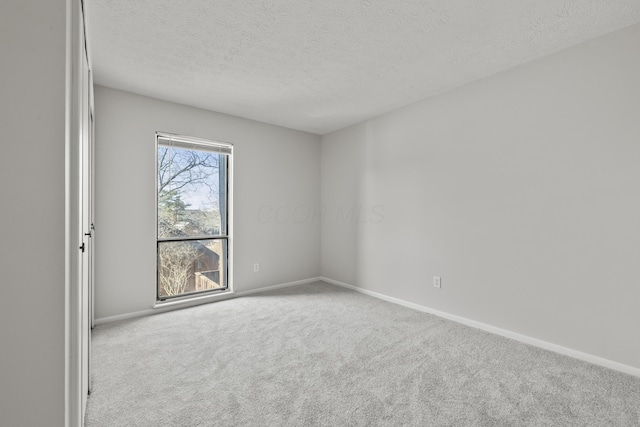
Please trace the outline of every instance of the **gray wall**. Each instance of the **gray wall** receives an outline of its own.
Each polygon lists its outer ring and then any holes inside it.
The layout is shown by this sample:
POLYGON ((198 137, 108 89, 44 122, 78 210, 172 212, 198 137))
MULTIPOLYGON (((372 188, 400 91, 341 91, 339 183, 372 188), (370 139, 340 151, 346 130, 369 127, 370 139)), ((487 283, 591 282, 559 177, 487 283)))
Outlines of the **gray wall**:
POLYGON ((640 289, 640 57, 638 53, 640 26, 635 26, 323 137, 322 142, 322 203, 326 211, 322 232, 322 276, 639 368, 640 341, 638 337, 640 289), (431 287, 433 275, 442 276, 442 290, 431 287), (340 215, 355 206, 361 207, 358 215, 340 215))
POLYGON ((21 0, 2 1, 0 16, 0 127, 2 131, 2 153, 0 157, 0 205, 0 280, 3 302, 0 314, 0 424, 10 426, 60 426, 64 424, 65 270, 65 100, 66 4, 63 0, 43 0, 26 2, 21 0))
POLYGON ((318 277, 320 272, 320 218, 312 215, 320 198, 320 138, 314 135, 158 100, 98 86, 95 94, 96 128, 96 319, 146 310, 155 304, 155 152, 154 137, 156 130, 234 143, 234 250, 233 283, 236 291, 245 291, 288 282, 318 277), (260 272, 253 273, 253 263, 260 263, 260 272))

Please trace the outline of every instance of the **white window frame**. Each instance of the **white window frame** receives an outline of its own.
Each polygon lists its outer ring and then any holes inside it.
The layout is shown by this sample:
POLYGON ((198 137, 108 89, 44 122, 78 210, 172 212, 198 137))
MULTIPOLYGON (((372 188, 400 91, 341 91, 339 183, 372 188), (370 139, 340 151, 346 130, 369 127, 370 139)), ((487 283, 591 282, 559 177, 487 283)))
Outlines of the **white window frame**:
MULTIPOLYGON (((190 305, 201 302, 207 302, 218 299, 224 299, 234 293, 233 286, 233 144, 217 141, 163 132, 156 132, 154 145, 155 151, 154 201, 156 237, 155 239, 156 259, 155 289, 156 301, 154 308, 162 308, 175 305, 190 305), (168 240, 159 238, 158 231, 158 151, 160 140, 170 141, 172 145, 182 148, 205 148, 209 151, 221 153, 227 155, 226 194, 225 202, 226 218, 226 228, 227 256, 225 261, 226 289, 202 291, 168 298, 161 298, 158 291, 159 275, 158 267, 159 261, 158 246, 159 242, 168 240)), ((203 240, 209 239, 203 236, 203 240)))

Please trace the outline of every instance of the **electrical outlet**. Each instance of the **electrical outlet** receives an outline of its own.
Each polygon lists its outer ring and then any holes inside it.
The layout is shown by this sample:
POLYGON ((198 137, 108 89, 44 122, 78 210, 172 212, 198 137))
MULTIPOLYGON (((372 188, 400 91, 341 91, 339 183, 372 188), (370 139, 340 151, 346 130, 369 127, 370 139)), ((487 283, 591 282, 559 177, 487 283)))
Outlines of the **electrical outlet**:
POLYGON ((441 277, 437 276, 434 276, 433 279, 433 287, 436 288, 441 288, 441 277))
POLYGON ((254 263, 254 272, 259 272, 259 268, 260 269, 259 263, 254 263))

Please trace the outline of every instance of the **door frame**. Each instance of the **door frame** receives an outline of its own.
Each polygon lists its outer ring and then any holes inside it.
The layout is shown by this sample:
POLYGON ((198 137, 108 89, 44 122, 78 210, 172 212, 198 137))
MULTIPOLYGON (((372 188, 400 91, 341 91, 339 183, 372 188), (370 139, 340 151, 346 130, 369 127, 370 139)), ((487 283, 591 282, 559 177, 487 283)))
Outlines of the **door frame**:
POLYGON ((64 284, 65 314, 65 344, 64 387, 65 427, 79 427, 83 425, 89 379, 90 308, 88 274, 91 270, 87 251, 92 245, 87 245, 86 226, 91 210, 86 208, 89 204, 84 201, 91 190, 87 173, 83 168, 91 168, 90 138, 93 132, 89 118, 92 82, 89 72, 90 66, 86 44, 84 18, 84 6, 82 0, 66 0, 66 20, 65 133, 65 280, 64 284))

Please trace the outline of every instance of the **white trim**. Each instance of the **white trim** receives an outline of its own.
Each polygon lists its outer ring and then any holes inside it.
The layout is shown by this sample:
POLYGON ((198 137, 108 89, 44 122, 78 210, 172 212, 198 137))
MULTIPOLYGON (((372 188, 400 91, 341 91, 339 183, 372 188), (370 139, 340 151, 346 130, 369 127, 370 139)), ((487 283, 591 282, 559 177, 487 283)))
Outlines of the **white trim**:
POLYGON ((104 317, 95 319, 95 326, 113 322, 141 317, 147 316, 153 314, 158 313, 158 311, 153 309, 148 309, 140 311, 118 315, 104 317))
POLYGON ((82 21, 80 0, 66 0, 65 99, 65 272, 65 343, 64 426, 69 427, 80 427, 82 423, 83 404, 82 387, 82 311, 79 244, 82 233, 79 215, 80 201, 79 147, 81 119, 79 111, 81 107, 80 91, 82 86, 80 75, 81 65, 80 44, 83 34, 79 32, 82 21))
POLYGON ((99 318, 95 320, 95 324, 99 325, 117 321, 131 319, 161 313, 178 309, 186 308, 216 301, 220 301, 269 291, 284 288, 317 282, 323 280, 319 277, 304 279, 255 289, 237 292, 229 291, 221 294, 209 295, 177 301, 156 304, 152 308, 135 312, 118 315, 99 318))
POLYGON ((185 296, 181 298, 170 299, 163 301, 159 301, 154 304, 152 308, 156 311, 171 307, 186 307, 224 299, 228 299, 232 295, 236 293, 233 290, 227 289, 223 291, 218 291, 215 293, 208 293, 200 295, 185 296))
POLYGON ((363 294, 396 304, 440 317, 468 326, 508 338, 527 344, 587 362, 638 377, 640 377, 640 368, 627 365, 597 356, 565 347, 545 341, 480 322, 437 310, 383 294, 361 288, 342 282, 324 277, 320 277, 321 281, 356 291, 363 294))
POLYGON ((316 277, 295 281, 279 284, 245 291, 237 292, 236 297, 249 295, 274 290, 312 283, 317 282, 322 280, 321 277, 316 277))
POLYGON ((72 38, 73 34, 72 27, 72 0, 66 0, 65 57, 65 139, 64 143, 65 155, 65 171, 64 175, 65 185, 65 238, 64 245, 65 249, 64 298, 64 384, 64 427, 71 427, 72 400, 76 399, 72 392, 72 368, 70 360, 72 351, 71 340, 71 330, 72 326, 71 317, 71 259, 75 252, 71 248, 71 176, 71 166, 70 162, 71 152, 72 79, 72 38))
POLYGON ((176 147, 189 150, 199 150, 204 149, 207 151, 231 156, 233 153, 233 144, 215 140, 198 138, 184 135, 178 135, 165 132, 157 131, 156 136, 157 144, 172 147, 176 147), (167 141, 162 143, 161 140, 167 141))

